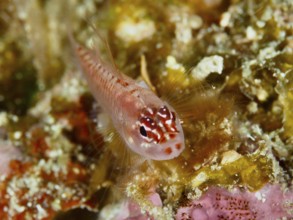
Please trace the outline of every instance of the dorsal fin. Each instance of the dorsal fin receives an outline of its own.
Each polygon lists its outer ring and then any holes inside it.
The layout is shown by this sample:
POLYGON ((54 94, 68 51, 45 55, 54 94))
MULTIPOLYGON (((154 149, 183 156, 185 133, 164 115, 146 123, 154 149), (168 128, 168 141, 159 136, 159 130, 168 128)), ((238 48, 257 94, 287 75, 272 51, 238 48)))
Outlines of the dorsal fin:
MULTIPOLYGON (((90 26, 98 37, 103 43, 105 46, 108 56, 110 59, 111 64, 113 67, 116 73, 118 73, 120 75, 121 73, 117 67, 117 66, 114 60, 114 57, 111 51, 110 45, 107 39, 108 38, 103 37, 101 33, 100 33, 96 27, 91 21, 89 18, 86 18, 86 21, 90 26)), ((96 48, 96 51, 99 55, 99 50, 100 49, 96 48)))

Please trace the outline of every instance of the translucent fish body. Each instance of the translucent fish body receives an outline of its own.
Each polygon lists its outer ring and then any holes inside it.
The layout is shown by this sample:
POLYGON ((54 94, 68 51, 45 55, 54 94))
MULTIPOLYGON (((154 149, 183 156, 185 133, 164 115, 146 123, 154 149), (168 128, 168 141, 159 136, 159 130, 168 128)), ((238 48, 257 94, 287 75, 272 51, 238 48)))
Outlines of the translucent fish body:
POLYGON ((96 56, 90 51, 81 46, 77 46, 76 51, 92 94, 102 107, 110 116, 115 127, 128 147, 133 151, 148 159, 157 160, 168 160, 177 157, 185 149, 184 138, 182 127, 174 109, 161 99, 154 93, 150 89, 141 87, 132 79, 121 73, 116 69, 104 63, 100 58, 96 56))

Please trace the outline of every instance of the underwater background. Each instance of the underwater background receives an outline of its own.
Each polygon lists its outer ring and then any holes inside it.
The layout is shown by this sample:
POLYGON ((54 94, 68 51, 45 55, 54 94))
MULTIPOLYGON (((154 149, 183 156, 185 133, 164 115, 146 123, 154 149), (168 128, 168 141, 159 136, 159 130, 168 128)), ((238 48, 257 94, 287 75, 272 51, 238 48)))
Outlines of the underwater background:
POLYGON ((293 211, 293 3, 289 0, 162 0, 158 1, 146 0, 7 0, 0 2, 0 219, 54 219, 58 220, 91 219, 201 219, 292 219, 293 211), (144 80, 155 93, 174 107, 179 114, 184 131, 186 148, 178 158, 165 161, 145 160, 126 148, 109 122, 108 118, 90 92, 72 48, 71 36, 82 45, 99 53, 107 62, 114 62, 119 70, 139 82, 144 80))

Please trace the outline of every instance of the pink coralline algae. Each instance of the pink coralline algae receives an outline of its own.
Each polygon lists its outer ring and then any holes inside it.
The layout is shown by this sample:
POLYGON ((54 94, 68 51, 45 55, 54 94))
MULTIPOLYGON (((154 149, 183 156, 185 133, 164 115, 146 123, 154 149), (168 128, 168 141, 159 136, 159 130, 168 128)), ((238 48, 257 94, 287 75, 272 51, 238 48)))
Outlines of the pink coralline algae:
POLYGON ((235 189, 230 192, 225 189, 217 187, 212 187, 198 200, 194 200, 187 206, 179 208, 176 215, 176 220, 210 220, 208 219, 217 220, 230 220, 234 219, 243 220, 274 220, 286 217, 289 219, 293 218, 292 212, 293 198, 293 191, 289 192, 283 193, 278 185, 267 185, 257 192, 243 192, 239 189, 235 189))
MULTIPOLYGON (((117 215, 113 218, 111 219, 120 220, 154 220, 154 219, 148 212, 142 213, 140 206, 135 202, 129 199, 122 204, 121 205, 117 215)), ((154 192, 155 193, 151 193, 148 197, 149 201, 155 206, 162 207, 162 202, 160 197, 159 194, 154 192)))
POLYGON ((145 214, 142 213, 140 208, 139 205, 134 202, 129 200, 130 201, 126 201, 121 208, 121 210, 117 216, 114 218, 117 220, 153 220, 147 213, 145 214))

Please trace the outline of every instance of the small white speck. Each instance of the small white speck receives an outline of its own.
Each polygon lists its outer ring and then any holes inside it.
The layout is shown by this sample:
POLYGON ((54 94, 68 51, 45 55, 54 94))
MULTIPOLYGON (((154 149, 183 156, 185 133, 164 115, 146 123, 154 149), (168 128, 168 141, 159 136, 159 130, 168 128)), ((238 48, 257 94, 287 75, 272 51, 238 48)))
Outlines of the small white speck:
POLYGON ((183 9, 173 8, 173 10, 170 17, 171 22, 175 23, 175 30, 176 40, 181 43, 185 43, 183 44, 189 43, 192 39, 192 30, 196 30, 202 26, 203 22, 200 16, 191 13, 183 9))
POLYGON ((53 210, 58 211, 61 209, 60 200, 58 199, 56 199, 51 203, 52 205, 53 210))
POLYGON ((63 194, 62 192, 61 197, 63 199, 67 198, 67 196, 64 192, 63 194))
POLYGON ((38 217, 38 219, 40 219, 44 218, 48 216, 48 213, 46 211, 41 205, 37 204, 36 207, 38 211, 37 215, 38 217))
POLYGON ((162 46, 162 43, 157 43, 156 45, 156 49, 158 49, 162 48, 163 44, 162 46))
POLYGON ((264 27, 266 23, 264 21, 258 20, 256 23, 259 28, 263 28, 264 27))
POLYGON ((256 102, 250 102, 247 107, 248 111, 252 114, 257 112, 258 110, 258 106, 256 102))
POLYGON ((223 70, 224 65, 224 61, 223 57, 216 55, 212 56, 203 58, 191 72, 193 77, 196 79, 200 80, 204 80, 210 73, 216 73, 221 74, 223 70))
POLYGON ((193 178, 191 183, 193 187, 197 187, 207 180, 208 178, 207 174, 205 172, 201 172, 194 178, 193 178))
POLYGON ((73 171, 75 174, 79 174, 80 172, 81 171, 77 168, 74 168, 73 171))
POLYGON ((265 195, 260 192, 256 192, 255 195, 255 197, 259 200, 264 203, 266 200, 265 195))
MULTIPOLYGON (((166 67, 169 69, 178 70, 181 72, 185 72, 185 69, 182 64, 178 63, 175 58, 176 57, 170 56, 168 56, 167 59, 166 67)), ((167 73, 166 74, 167 76, 167 73)))
POLYGON ((172 120, 170 119, 166 121, 167 126, 168 125, 171 125, 172 124, 172 120))
POLYGON ((224 14, 223 12, 220 22, 220 26, 225 27, 227 27, 229 24, 231 18, 231 14, 227 12, 225 12, 224 14))
POLYGON ((16 131, 15 133, 14 131, 13 137, 16 139, 20 139, 22 135, 22 132, 18 131, 16 131))
POLYGON ((255 40, 257 38, 257 34, 255 30, 250 26, 249 25, 246 29, 246 37, 250 40, 255 40))
POLYGON ((14 122, 18 122, 19 119, 18 116, 12 115, 14 116, 11 116, 12 121, 14 122))
POLYGON ((132 137, 128 137, 128 142, 131 144, 134 142, 132 137))
POLYGON ((6 112, 1 112, 0 115, 0 126, 4 126, 7 125, 8 121, 8 116, 6 112))
POLYGON ((146 19, 138 21, 138 22, 131 19, 127 19, 120 22, 118 25, 115 33, 119 38, 128 43, 137 42, 139 42, 145 39, 149 38, 155 33, 156 29, 154 22, 152 20, 148 20, 146 19))
POLYGON ((280 52, 275 50, 275 48, 273 46, 269 47, 271 46, 267 47, 261 50, 260 51, 258 55, 258 60, 262 62, 263 61, 267 59, 270 59, 278 55, 279 53, 280 55, 280 52))

